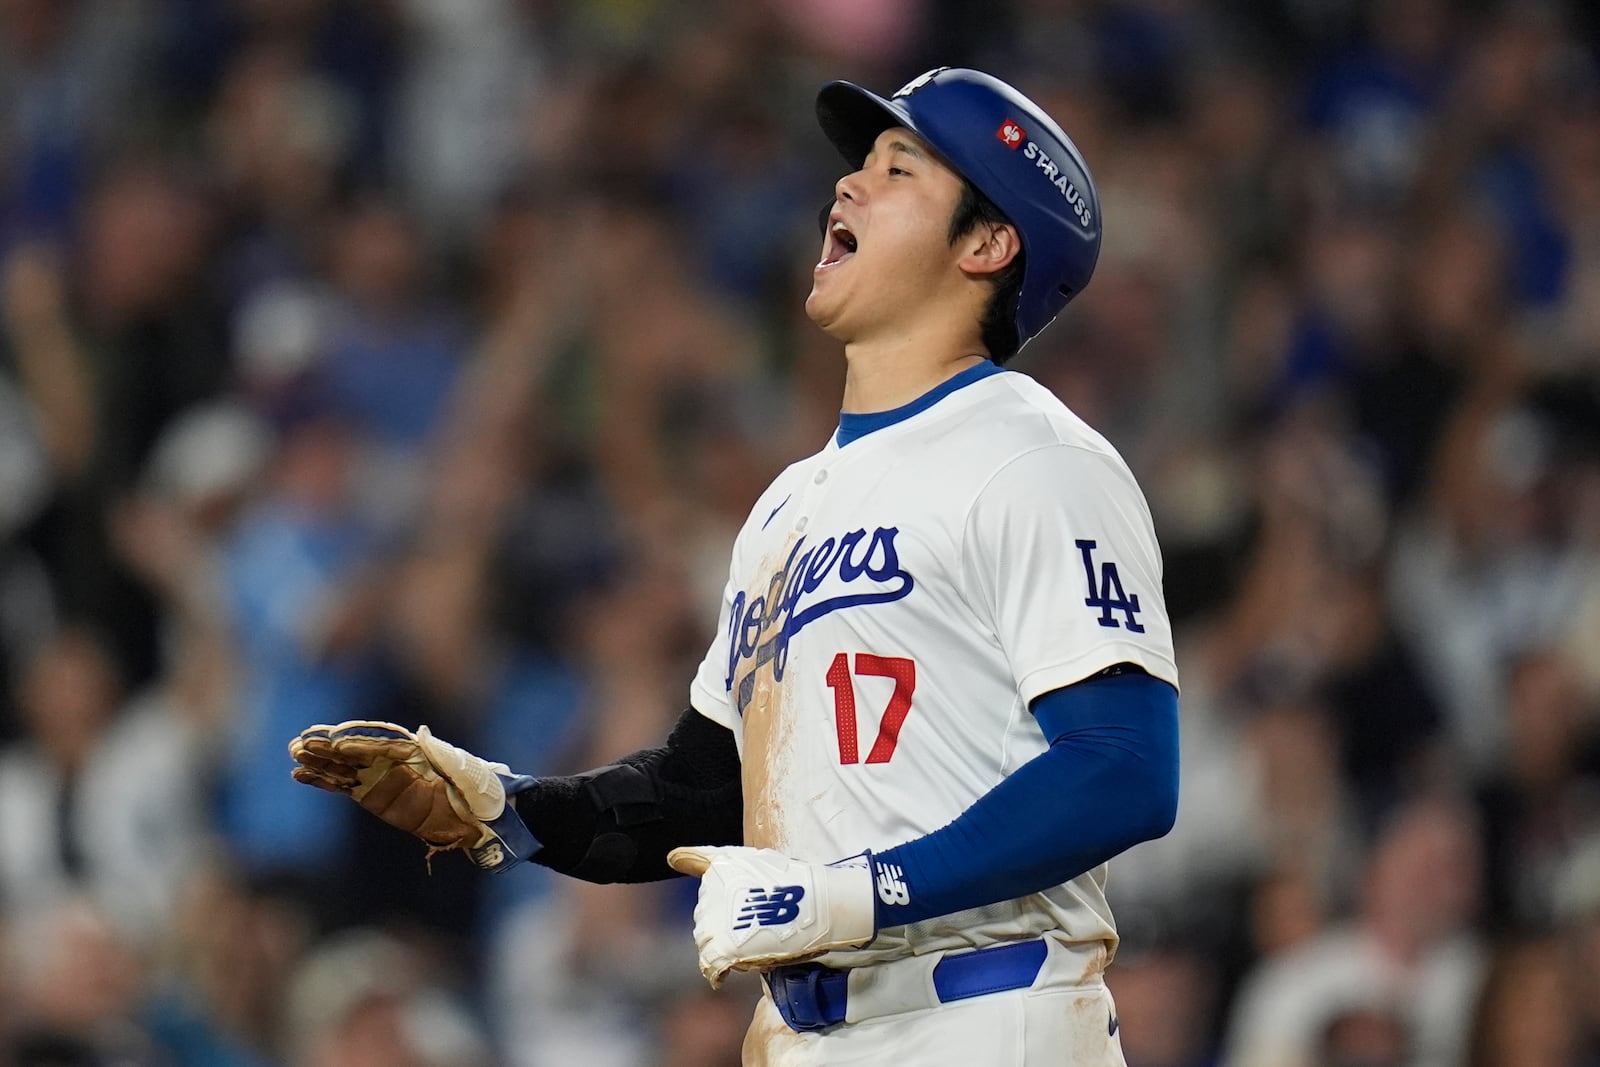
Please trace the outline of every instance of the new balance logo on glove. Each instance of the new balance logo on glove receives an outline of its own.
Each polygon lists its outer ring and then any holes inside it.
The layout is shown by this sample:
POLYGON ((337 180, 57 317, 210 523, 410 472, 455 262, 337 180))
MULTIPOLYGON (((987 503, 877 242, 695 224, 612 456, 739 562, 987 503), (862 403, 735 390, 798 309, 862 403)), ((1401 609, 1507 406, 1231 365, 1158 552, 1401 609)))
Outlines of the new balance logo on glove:
POLYGON ((750 889, 732 928, 736 930, 746 929, 753 925, 776 926, 794 922, 799 916, 799 904, 805 894, 804 888, 796 885, 774 887, 771 891, 761 888, 750 889))
POLYGON ((667 857, 673 869, 702 879, 695 911, 695 937, 702 973, 715 989, 731 970, 766 970, 774 965, 812 957, 834 949, 861 946, 876 935, 873 877, 866 854, 828 865, 807 862, 773 850, 741 846, 685 846, 672 850, 667 857))
POLYGON ((903 869, 898 865, 875 862, 877 894, 885 905, 902 906, 910 903, 909 888, 903 879, 903 869))

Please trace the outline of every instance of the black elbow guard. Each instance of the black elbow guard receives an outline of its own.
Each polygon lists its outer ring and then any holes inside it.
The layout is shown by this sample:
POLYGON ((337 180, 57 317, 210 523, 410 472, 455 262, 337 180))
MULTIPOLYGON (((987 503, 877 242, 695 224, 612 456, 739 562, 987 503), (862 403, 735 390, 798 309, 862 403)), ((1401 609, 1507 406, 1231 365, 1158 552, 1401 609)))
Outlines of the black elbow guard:
POLYGON ((664 819, 659 788, 650 774, 640 767, 624 763, 596 769, 579 776, 582 792, 599 817, 599 828, 582 859, 570 874, 584 880, 602 883, 630 880, 624 876, 638 864, 639 844, 629 832, 664 819))
POLYGON ((690 710, 685 713, 664 747, 637 753, 621 762, 570 777, 540 779, 533 788, 515 797, 518 813, 544 847, 531 859, 554 870, 596 883, 653 881, 673 876, 665 853, 682 844, 737 844, 742 838, 742 799, 737 752, 731 732, 690 710))

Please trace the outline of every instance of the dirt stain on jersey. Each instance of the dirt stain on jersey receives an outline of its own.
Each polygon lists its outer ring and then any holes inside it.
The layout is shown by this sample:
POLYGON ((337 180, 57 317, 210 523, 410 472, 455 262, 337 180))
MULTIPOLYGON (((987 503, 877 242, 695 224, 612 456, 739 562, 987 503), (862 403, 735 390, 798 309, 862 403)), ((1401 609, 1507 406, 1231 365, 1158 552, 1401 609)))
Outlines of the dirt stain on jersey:
POLYGON ((803 1054, 809 1036, 790 1031, 768 995, 764 993, 757 1003, 755 1011, 742 1045, 741 1060, 744 1067, 778 1067, 785 1062, 792 1062, 789 1057, 803 1054))
MULTIPOLYGON (((744 725, 743 789, 744 793, 744 844, 782 850, 788 846, 782 799, 786 785, 787 751, 794 727, 786 701, 786 686, 792 679, 777 680, 775 673, 778 657, 757 655, 741 661, 731 689, 736 695, 745 686, 750 686, 750 698, 743 711, 744 725)), ((780 639, 786 616, 779 609, 787 576, 784 566, 799 535, 792 534, 781 551, 764 559, 759 572, 769 576, 766 582, 751 589, 751 595, 765 594, 765 603, 772 606, 761 620, 757 646, 780 639)))

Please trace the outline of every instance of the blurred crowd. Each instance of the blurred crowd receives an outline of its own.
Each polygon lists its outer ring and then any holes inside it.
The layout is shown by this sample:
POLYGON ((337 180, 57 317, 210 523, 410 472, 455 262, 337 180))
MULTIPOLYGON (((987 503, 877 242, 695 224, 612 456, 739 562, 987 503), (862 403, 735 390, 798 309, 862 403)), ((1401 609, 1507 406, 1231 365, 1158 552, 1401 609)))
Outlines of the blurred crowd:
POLYGON ((370 717, 412 723, 532 775, 592 768, 663 737, 711 633, 733 533, 772 474, 823 444, 836 422, 843 360, 802 315, 821 207, 843 167, 814 126, 815 87, 838 76, 887 92, 931 65, 976 65, 1016 82, 1073 133, 1098 181, 1107 235, 1095 283, 1015 361, 1108 435, 1138 474, 1157 518, 1184 687, 1184 788, 1176 831, 1114 862, 1109 893, 1125 940, 1110 973, 1130 1067, 1594 1067, 1600 1063, 1600 4, 1569 0, 0 0, 0 1064, 19 1067, 509 1067, 733 1064, 756 989, 704 990, 689 937, 693 884, 591 887, 526 866, 491 879, 290 778, 286 742, 307 724, 370 717))

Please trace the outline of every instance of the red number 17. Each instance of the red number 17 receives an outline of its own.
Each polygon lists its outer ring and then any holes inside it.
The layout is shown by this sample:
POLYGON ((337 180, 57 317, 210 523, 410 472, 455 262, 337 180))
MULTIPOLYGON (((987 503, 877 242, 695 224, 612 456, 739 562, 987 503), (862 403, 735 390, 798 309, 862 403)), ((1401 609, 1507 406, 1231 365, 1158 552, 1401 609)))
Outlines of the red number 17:
MULTIPOLYGON (((855 657, 855 675, 889 677, 895 681, 894 691, 881 719, 877 736, 865 762, 870 764, 888 762, 893 755, 901 728, 910 710, 916 683, 916 663, 909 658, 885 657, 858 652, 855 657)), ((835 656, 826 674, 827 684, 833 689, 840 758, 842 765, 859 763, 855 692, 847 653, 841 652, 835 656)))

